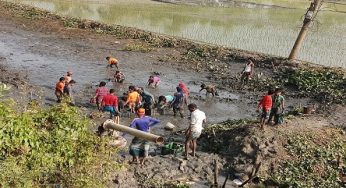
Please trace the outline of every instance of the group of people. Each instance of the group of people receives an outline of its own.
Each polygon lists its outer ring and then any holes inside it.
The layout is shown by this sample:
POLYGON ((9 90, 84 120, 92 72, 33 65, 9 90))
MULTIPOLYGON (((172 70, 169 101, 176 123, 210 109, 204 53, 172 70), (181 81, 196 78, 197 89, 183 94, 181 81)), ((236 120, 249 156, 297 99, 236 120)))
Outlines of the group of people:
POLYGON ((271 89, 269 89, 268 93, 261 100, 258 106, 259 109, 262 110, 261 118, 261 122, 260 126, 262 130, 264 130, 264 126, 266 123, 271 124, 273 119, 274 121, 274 125, 277 125, 283 123, 283 114, 285 106, 285 100, 282 94, 283 90, 282 88, 276 88, 275 90, 271 89))
MULTIPOLYGON (((203 123, 206 123, 206 117, 205 113, 198 109, 196 104, 192 103, 188 105, 188 109, 190 113, 190 122, 188 127, 185 133, 186 138, 185 141, 185 155, 186 159, 191 155, 195 158, 197 145, 197 140, 200 136, 202 132, 203 128, 203 123), (191 154, 189 151, 191 148, 191 154)), ((145 161, 149 154, 149 142, 143 139, 136 137, 134 137, 131 143, 130 148, 130 153, 133 158, 131 163, 137 164, 141 164, 143 165, 145 161)), ((145 108, 140 108, 136 111, 138 117, 131 122, 130 127, 135 128, 138 130, 145 132, 150 132, 150 127, 160 123, 160 120, 145 115, 145 108)))
POLYGON ((75 103, 73 95, 72 86, 76 83, 72 78, 72 71, 68 71, 66 75, 62 77, 60 77, 58 82, 56 83, 55 90, 55 94, 57 98, 57 102, 60 103, 64 97, 66 98, 71 105, 75 105, 75 103))
MULTIPOLYGON (((192 103, 188 105, 188 103, 190 92, 185 83, 179 82, 176 88, 176 92, 172 95, 163 96, 159 96, 157 102, 153 95, 142 88, 144 87, 129 86, 128 91, 118 98, 114 93, 114 88, 109 91, 106 87, 106 82, 101 82, 96 90, 96 93, 94 99, 100 111, 106 111, 110 112, 112 118, 117 117, 116 122, 119 123, 119 117, 120 111, 125 110, 137 114, 137 117, 131 122, 130 127, 137 129, 144 132, 150 132, 150 127, 154 126, 160 122, 160 120, 150 117, 153 113, 154 107, 156 104, 157 110, 160 114, 164 114, 164 110, 168 108, 173 110, 173 115, 175 116, 179 113, 180 117, 184 119, 184 109, 186 105, 190 113, 190 125, 186 131, 185 152, 185 156, 188 157, 190 147, 192 150, 191 155, 195 156, 197 145, 196 140, 201 134, 203 128, 202 124, 206 122, 206 117, 205 113, 199 110, 196 104, 192 103)), ((135 137, 132 141, 130 147, 130 153, 133 157, 132 163, 139 163, 143 165, 149 151, 149 145, 148 141, 135 137)), ((154 88, 158 87, 161 81, 159 74, 157 73, 149 76, 147 86, 150 86, 154 88)), ((218 95, 217 91, 215 86, 202 84, 200 92, 203 90, 207 90, 206 94, 210 93, 214 96, 218 95)), ((117 70, 114 76, 115 82, 122 83, 125 78, 124 74, 117 70)), ((115 66, 118 70, 118 62, 115 58, 107 57, 109 67, 115 66)))
MULTIPOLYGON (((275 125, 282 124, 284 120, 283 121, 283 116, 285 105, 285 100, 282 94, 283 94, 283 89, 281 88, 276 88, 275 90, 273 89, 269 89, 267 94, 262 98, 258 105, 259 110, 261 110, 261 115, 260 126, 261 130, 264 130, 264 125, 267 124, 271 124, 275 125)), ((245 66, 241 74, 241 80, 242 84, 248 84, 254 73, 254 64, 253 60, 250 58, 246 60, 246 62, 245 66)))
MULTIPOLYGON (((197 144, 196 140, 202 133, 203 125, 206 121, 206 117, 205 113, 199 110, 196 104, 192 103, 189 104, 189 98, 190 92, 187 86, 183 82, 179 82, 173 95, 159 96, 157 102, 151 93, 145 91, 143 87, 129 86, 128 91, 124 93, 121 97, 117 97, 115 89, 110 89, 106 88, 107 82, 101 81, 91 102, 96 104, 99 111, 110 113, 110 118, 118 124, 120 123, 120 113, 123 109, 132 113, 136 113, 137 117, 131 122, 130 127, 146 132, 150 132, 150 127, 154 126, 161 121, 151 117, 155 105, 158 114, 164 114, 167 109, 172 109, 174 117, 178 114, 184 119, 184 109, 186 105, 190 113, 190 123, 185 133, 186 137, 185 144, 185 156, 188 157, 190 155, 195 156, 197 144), (193 150, 189 154, 189 149, 193 150)), ((273 117, 275 124, 279 124, 283 122, 282 113, 284 109, 284 98, 282 95, 282 89, 278 87, 275 91, 269 90, 267 95, 263 97, 258 106, 262 110, 261 121, 261 129, 263 129, 265 124, 270 123, 273 117)), ((74 103, 71 86, 76 83, 72 78, 72 71, 68 71, 64 77, 61 77, 56 85, 55 93, 57 97, 57 102, 60 102, 65 95, 73 105, 74 103)), ((148 155, 149 147, 148 141, 135 137, 130 146, 130 153, 133 157, 133 163, 138 163, 143 164, 148 155)), ((125 74, 119 71, 118 60, 112 57, 105 57, 108 62, 108 67, 116 69, 113 80, 114 82, 123 83, 125 79, 125 74)), ((254 63, 249 58, 242 73, 241 79, 244 83, 248 83, 252 76, 254 71, 254 63)), ((214 97, 219 95, 215 85, 207 85, 203 83, 199 92, 206 90, 206 95, 210 94, 214 97)), ((161 81, 159 74, 154 74, 149 76, 147 86, 158 87, 161 81)))

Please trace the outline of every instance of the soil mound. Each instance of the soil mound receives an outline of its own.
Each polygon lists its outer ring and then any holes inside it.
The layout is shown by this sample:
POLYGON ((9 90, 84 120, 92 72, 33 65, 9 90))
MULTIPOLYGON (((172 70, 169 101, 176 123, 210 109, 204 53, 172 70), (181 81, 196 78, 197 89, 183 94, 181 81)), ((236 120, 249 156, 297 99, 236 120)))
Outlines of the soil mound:
POLYGON ((224 173, 229 175, 232 179, 238 179, 244 182, 250 179, 252 184, 262 184, 268 186, 276 186, 283 187, 287 186, 310 187, 315 187, 323 185, 328 186, 328 185, 339 186, 345 185, 345 181, 343 181, 346 161, 345 154, 345 132, 337 128, 328 127, 329 122, 318 117, 300 118, 289 119, 285 125, 267 127, 264 132, 260 131, 257 123, 253 121, 230 121, 208 127, 202 137, 201 141, 204 151, 209 152, 217 153, 227 161, 224 167, 224 173), (253 173, 258 171, 258 174, 253 173))

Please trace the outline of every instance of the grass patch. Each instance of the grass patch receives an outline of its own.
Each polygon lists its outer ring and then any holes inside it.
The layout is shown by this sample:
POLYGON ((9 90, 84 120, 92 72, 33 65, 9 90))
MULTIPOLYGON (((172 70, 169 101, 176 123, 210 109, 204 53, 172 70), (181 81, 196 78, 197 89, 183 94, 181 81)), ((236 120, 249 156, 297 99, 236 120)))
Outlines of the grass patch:
POLYGON ((321 69, 317 69, 311 68, 290 69, 286 69, 278 74, 275 79, 280 81, 283 86, 292 87, 307 96, 311 96, 321 102, 328 103, 341 103, 346 104, 346 78, 345 74, 341 71, 339 72, 335 70, 327 68, 321 69))
POLYGON ((128 51, 139 52, 146 53, 151 51, 155 49, 154 48, 147 46, 149 45, 141 44, 127 44, 124 48, 123 50, 128 51))
POLYGON ((272 177, 273 181, 276 182, 279 187, 341 187, 342 185, 339 174, 343 167, 338 164, 346 163, 346 147, 345 140, 342 139, 342 135, 337 133, 332 133, 327 137, 326 135, 321 141, 321 136, 316 136, 312 134, 297 135, 290 137, 286 146, 286 150, 291 157, 292 155, 292 159, 283 161, 278 170, 272 177))

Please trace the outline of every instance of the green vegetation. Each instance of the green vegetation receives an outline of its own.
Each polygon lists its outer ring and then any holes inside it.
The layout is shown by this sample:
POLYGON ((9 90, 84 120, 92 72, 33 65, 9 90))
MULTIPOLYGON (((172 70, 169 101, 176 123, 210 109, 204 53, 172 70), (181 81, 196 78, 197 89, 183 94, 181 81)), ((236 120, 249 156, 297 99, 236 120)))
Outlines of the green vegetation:
POLYGON ((149 52, 153 50, 153 48, 148 46, 149 45, 141 44, 129 44, 125 46, 123 50, 128 51, 140 52, 144 53, 149 52))
POLYGON ((63 21, 64 28, 65 27, 73 28, 78 26, 78 22, 80 21, 76 18, 68 18, 66 19, 61 20, 63 21))
POLYGON ((331 69, 317 69, 309 68, 305 69, 302 68, 298 69, 287 69, 280 73, 275 79, 282 81, 284 86, 292 87, 297 90, 306 95, 311 96, 318 100, 318 101, 325 102, 346 103, 346 77, 344 73, 340 71, 341 72, 331 69))
POLYGON ((281 187, 341 187, 342 184, 339 176, 340 168, 340 164, 345 163, 346 161, 346 147, 345 140, 342 140, 341 134, 335 134, 335 132, 322 140, 312 134, 291 136, 288 141, 286 148, 292 159, 286 160, 282 162, 277 172, 273 176, 273 180, 281 187))
POLYGON ((3 94, 9 90, 10 90, 11 87, 7 85, 0 82, 0 96, 1 98, 3 94))
POLYGON ((100 138, 93 134, 89 129, 90 123, 87 119, 82 117, 76 108, 63 104, 46 109, 40 108, 33 103, 28 106, 26 111, 19 113, 14 110, 15 103, 9 100, 5 101, 0 101, 0 187, 49 187, 53 186, 66 187, 104 187, 108 183, 111 173, 120 168, 120 165, 110 161, 108 157, 112 150, 106 147, 108 142, 107 138, 100 138))

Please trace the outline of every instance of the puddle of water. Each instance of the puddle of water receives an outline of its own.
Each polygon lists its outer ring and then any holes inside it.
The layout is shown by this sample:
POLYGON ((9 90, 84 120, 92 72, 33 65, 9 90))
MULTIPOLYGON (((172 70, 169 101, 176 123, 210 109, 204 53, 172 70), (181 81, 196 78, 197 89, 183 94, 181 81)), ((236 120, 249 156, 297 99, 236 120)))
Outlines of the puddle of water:
MULTIPOLYGON (((276 55, 284 56, 288 55, 298 33, 302 22, 301 20, 309 1, 304 2, 304 7, 301 1, 289 2, 285 0, 279 1, 278 5, 285 6, 292 3, 292 7, 300 7, 300 9, 266 8, 267 9, 234 7, 222 8, 176 5, 155 3, 151 3, 147 0, 143 1, 110 1, 106 0, 96 1, 68 1, 26 0, 11 0, 28 4, 61 14, 100 21, 110 24, 116 24, 134 27, 155 32, 192 39, 205 42, 276 55)), ((317 63, 329 66, 337 66, 346 67, 346 30, 345 13, 340 13, 328 11, 319 12, 318 22, 309 32, 299 55, 300 59, 317 63)), ((337 10, 341 5, 332 6, 328 4, 324 10, 337 10)), ((266 4, 270 4, 270 0, 253 0, 250 2, 257 2, 266 4)))
POLYGON ((71 61, 67 58, 62 57, 58 59, 53 57, 49 57, 43 56, 39 54, 30 53, 19 44, 11 44, 0 41, 0 55, 7 58, 8 65, 14 68, 31 72, 28 75, 31 82, 33 83, 53 90, 58 79, 66 74, 66 70, 73 70, 74 74, 73 79, 77 80, 76 89, 78 90, 82 89, 82 86, 89 83, 93 80, 99 80, 103 78, 100 74, 95 74, 94 67, 95 65, 91 62, 87 63, 83 61, 75 63, 71 63, 71 61))

